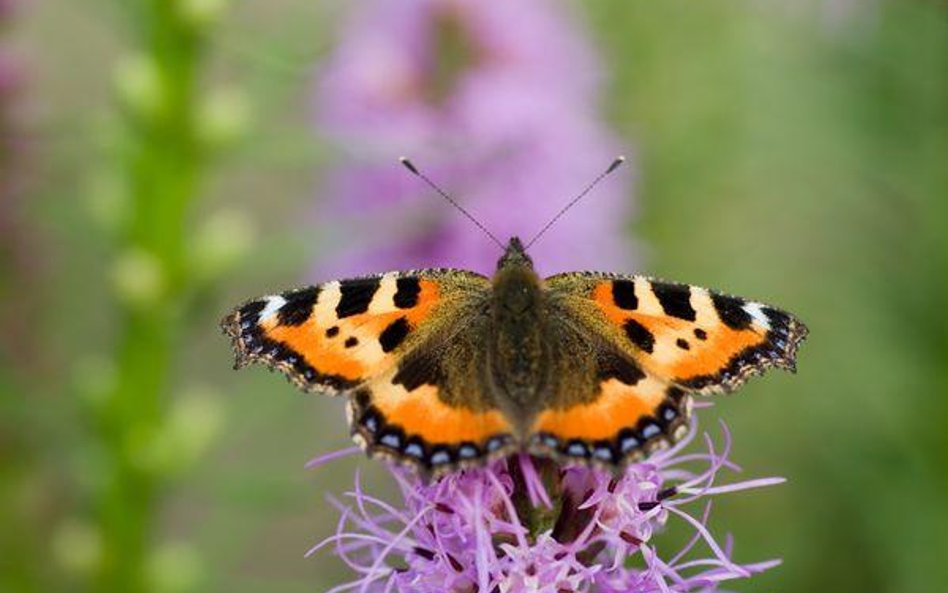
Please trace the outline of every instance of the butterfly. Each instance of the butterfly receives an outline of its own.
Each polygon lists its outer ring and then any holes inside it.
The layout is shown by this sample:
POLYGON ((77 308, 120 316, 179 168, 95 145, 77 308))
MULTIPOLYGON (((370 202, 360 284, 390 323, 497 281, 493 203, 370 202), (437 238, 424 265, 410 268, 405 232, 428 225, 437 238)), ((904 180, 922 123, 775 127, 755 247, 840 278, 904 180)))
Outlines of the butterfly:
POLYGON ((237 368, 256 361, 278 370, 304 391, 346 396, 351 437, 370 455, 409 464, 425 475, 436 476, 522 451, 565 464, 592 465, 617 471, 680 439, 687 433, 693 396, 731 392, 772 366, 794 371, 797 348, 809 331, 795 316, 774 307, 690 285, 660 281, 642 276, 592 272, 564 273, 540 279, 520 239, 511 238, 492 278, 458 269, 425 269, 335 281, 255 299, 238 307, 222 321, 222 330, 233 340, 237 368))

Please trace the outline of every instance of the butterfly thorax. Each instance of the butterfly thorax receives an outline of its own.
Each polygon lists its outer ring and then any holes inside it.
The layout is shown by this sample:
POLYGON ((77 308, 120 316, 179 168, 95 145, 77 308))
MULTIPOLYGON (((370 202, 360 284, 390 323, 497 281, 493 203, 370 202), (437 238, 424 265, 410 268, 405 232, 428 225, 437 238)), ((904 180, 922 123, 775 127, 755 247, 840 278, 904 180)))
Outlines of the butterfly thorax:
POLYGON ((489 378, 495 394, 505 403, 509 415, 523 423, 529 422, 529 412, 536 409, 535 403, 547 380, 546 375, 548 351, 542 335, 544 323, 544 301, 540 278, 535 271, 518 238, 512 238, 494 276, 491 305, 491 335, 488 347, 489 378))

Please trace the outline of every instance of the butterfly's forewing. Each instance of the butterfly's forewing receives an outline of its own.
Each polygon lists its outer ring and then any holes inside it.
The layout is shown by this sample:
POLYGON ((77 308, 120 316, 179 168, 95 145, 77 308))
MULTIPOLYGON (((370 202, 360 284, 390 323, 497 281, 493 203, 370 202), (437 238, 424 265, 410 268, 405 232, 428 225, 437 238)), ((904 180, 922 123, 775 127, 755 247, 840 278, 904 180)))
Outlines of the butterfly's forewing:
POLYGON ((350 395, 349 412, 353 437, 370 453, 403 460, 425 469, 446 468, 509 446, 509 428, 474 369, 482 363, 477 345, 484 337, 475 334, 480 326, 468 320, 482 313, 491 288, 489 280, 477 274, 456 270, 437 269, 395 273, 338 281, 256 299, 242 305, 223 320, 222 328, 233 340, 238 367, 257 361, 283 372, 294 384, 306 391, 350 395))
POLYGON ((730 392, 741 386, 749 377, 760 374, 772 366, 794 371, 797 347, 807 334, 807 328, 792 315, 770 306, 694 286, 657 281, 641 276, 617 276, 601 273, 560 274, 546 280, 551 291, 572 295, 574 305, 589 310, 589 303, 595 307, 595 315, 604 326, 610 327, 620 346, 634 357, 644 369, 684 389, 703 394, 730 392))
POLYGON ((333 394, 349 391, 394 363, 396 351, 414 328, 433 317, 446 297, 440 284, 427 274, 406 275, 390 274, 333 282, 255 299, 239 307, 223 320, 222 328, 233 340, 238 367, 253 362, 262 362, 285 373, 289 379, 302 389, 333 394))

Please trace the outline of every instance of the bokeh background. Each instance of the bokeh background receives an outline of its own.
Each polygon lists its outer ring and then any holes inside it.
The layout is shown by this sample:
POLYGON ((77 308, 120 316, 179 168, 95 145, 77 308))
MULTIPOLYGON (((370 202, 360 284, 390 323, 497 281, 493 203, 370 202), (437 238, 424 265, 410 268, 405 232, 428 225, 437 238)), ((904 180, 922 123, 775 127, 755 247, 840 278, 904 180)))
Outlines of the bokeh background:
POLYGON ((787 485, 720 498, 711 521, 716 533, 734 533, 737 561, 782 557, 785 563, 735 590, 925 592, 943 590, 948 579, 948 7, 943 1, 906 0, 525 2, 501 10, 448 2, 359 2, 183 0, 1 1, 0 9, 0 585, 2 591, 300 592, 325 590, 345 576, 330 554, 303 560, 303 551, 331 532, 336 516, 324 497, 349 485, 358 466, 373 489, 389 488, 382 468, 355 456, 311 472, 302 467, 309 457, 348 446, 341 402, 299 395, 286 382, 259 369, 235 373, 216 322, 231 306, 250 296, 393 265, 465 264, 488 273, 497 252, 475 228, 395 164, 406 152, 498 234, 530 234, 621 151, 631 165, 600 186, 536 247, 543 271, 589 268, 644 272, 765 300, 797 312, 812 329, 795 376, 774 373, 701 414, 704 427, 726 417, 746 476, 784 475, 787 485))

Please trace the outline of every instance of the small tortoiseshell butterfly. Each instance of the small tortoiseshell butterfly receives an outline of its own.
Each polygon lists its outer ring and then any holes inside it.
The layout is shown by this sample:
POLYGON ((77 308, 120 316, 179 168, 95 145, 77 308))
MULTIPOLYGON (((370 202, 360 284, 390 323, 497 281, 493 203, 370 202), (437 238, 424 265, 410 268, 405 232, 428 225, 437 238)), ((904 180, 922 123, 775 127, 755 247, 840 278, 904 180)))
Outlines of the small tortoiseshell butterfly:
POLYGON ((519 238, 511 238, 492 278, 459 269, 427 269, 336 281, 248 301, 224 319, 221 327, 233 340, 237 368, 258 361, 279 370, 304 391, 348 396, 348 417, 353 438, 369 454, 406 462, 434 476, 523 450, 567 464, 591 464, 616 470, 682 438, 688 428, 692 396, 731 392, 772 366, 795 371, 795 354, 808 329, 792 315, 772 307, 695 286, 660 281, 641 276, 591 272, 564 273, 540 279, 519 238))

